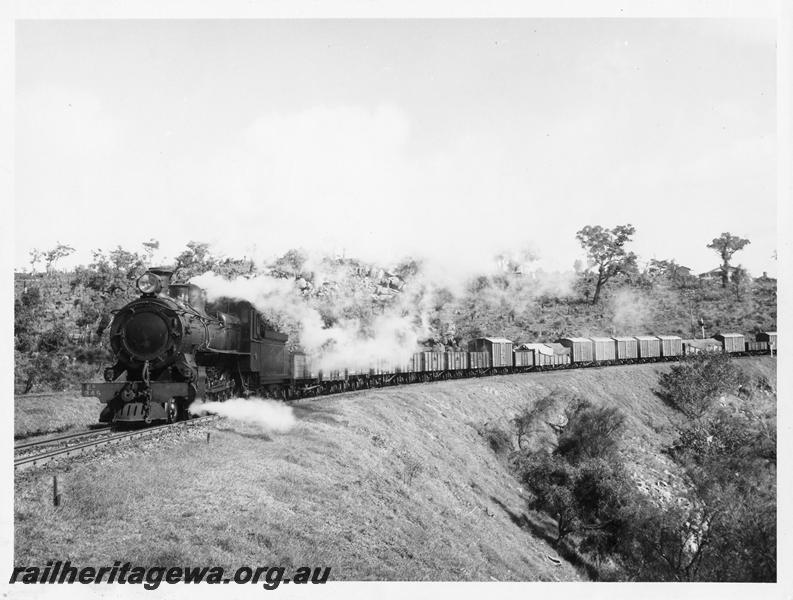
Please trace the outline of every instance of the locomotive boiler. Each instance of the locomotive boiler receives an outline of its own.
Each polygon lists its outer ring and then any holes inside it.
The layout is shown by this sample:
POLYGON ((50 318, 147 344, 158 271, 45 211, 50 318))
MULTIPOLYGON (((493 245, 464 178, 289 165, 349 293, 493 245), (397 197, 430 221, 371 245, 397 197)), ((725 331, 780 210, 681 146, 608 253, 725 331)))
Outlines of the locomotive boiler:
POLYGON ((110 327, 110 346, 116 362, 104 372, 105 383, 83 383, 83 396, 97 397, 106 404, 100 416, 100 422, 133 422, 172 421, 186 418, 189 405, 197 399, 206 401, 223 400, 273 381, 282 381, 286 376, 285 336, 271 329, 249 303, 223 299, 207 304, 205 292, 194 284, 171 284, 171 270, 161 268, 148 270, 135 282, 140 296, 116 312, 110 327))

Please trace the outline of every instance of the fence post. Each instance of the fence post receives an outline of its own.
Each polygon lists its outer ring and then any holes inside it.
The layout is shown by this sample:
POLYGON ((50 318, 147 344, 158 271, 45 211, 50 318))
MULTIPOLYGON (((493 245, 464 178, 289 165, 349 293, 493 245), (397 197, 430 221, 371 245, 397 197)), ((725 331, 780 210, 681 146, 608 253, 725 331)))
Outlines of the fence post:
POLYGON ((58 482, 57 475, 53 475, 53 505, 57 507, 61 502, 61 495, 58 490, 58 482))

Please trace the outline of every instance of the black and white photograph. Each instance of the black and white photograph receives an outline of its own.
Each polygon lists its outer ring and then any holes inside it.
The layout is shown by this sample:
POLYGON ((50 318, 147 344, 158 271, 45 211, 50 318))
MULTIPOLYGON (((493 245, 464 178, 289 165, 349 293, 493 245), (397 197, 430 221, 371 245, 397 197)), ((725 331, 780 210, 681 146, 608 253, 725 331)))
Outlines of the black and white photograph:
POLYGON ((4 508, 3 565, 11 597, 289 594, 500 595, 689 594, 693 583, 750 585, 692 588, 733 597, 791 598, 790 579, 778 563, 783 556, 786 492, 790 493, 789 428, 785 431, 777 364, 787 347, 779 292, 789 257, 789 112, 789 37, 779 4, 752 10, 738 3, 733 9, 645 14, 622 7, 568 13, 446 12, 156 13, 17 11, 10 46, 12 143, 4 248, 7 282, 6 389, 14 392, 4 420, 14 460, 4 460, 9 492, 4 508), (597 582, 642 584, 615 588, 581 585, 597 582))

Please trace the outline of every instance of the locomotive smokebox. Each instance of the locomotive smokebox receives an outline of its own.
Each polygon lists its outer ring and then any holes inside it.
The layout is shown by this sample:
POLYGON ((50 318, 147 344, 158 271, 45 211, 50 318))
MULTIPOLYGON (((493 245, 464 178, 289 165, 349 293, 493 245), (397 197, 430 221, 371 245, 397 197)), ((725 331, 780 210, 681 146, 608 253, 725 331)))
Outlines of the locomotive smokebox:
POLYGON ((181 314, 178 307, 168 297, 148 295, 144 296, 130 303, 117 312, 111 324, 110 335, 111 348, 121 364, 134 369, 141 368, 147 361, 154 372, 171 364, 186 347, 189 351, 198 343, 203 332, 196 328, 192 331, 185 325, 191 318, 181 314))

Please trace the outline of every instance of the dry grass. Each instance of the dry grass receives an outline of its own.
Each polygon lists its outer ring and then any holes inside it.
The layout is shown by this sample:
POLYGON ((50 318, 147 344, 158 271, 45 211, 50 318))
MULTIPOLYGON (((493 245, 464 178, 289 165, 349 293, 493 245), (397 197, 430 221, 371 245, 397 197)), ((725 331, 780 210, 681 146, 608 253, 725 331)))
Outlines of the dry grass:
POLYGON ((17 439, 39 434, 59 432, 77 428, 84 428, 97 423, 103 404, 94 398, 84 398, 73 392, 65 392, 43 395, 15 396, 14 403, 14 435, 17 439))
POLYGON ((557 552, 542 538, 553 529, 548 520, 526 510, 525 494, 479 432, 485 425, 509 428, 509 420, 521 408, 559 387, 579 392, 596 403, 617 404, 627 415, 632 438, 626 450, 639 469, 664 470, 666 463, 658 449, 668 441, 667 425, 677 417, 652 392, 661 366, 647 365, 446 382, 354 393, 293 404, 299 423, 289 434, 266 435, 247 426, 223 420, 211 426, 211 444, 206 443, 206 432, 198 429, 158 443, 147 443, 93 460, 76 463, 60 475, 65 503, 57 509, 50 505, 51 471, 41 471, 16 482, 16 563, 36 564, 57 557, 84 564, 110 564, 117 559, 144 565, 331 565, 331 579, 369 580, 574 580, 587 577, 565 560, 556 565, 557 552))

